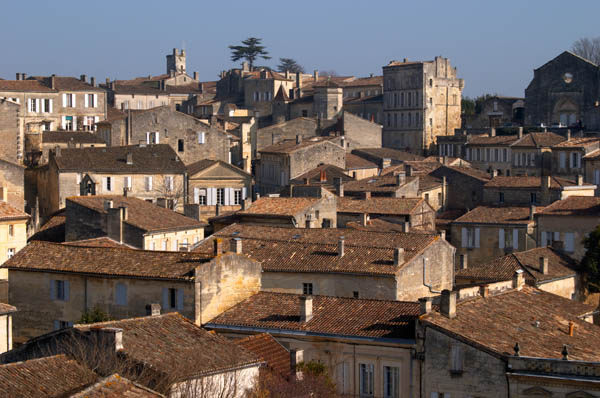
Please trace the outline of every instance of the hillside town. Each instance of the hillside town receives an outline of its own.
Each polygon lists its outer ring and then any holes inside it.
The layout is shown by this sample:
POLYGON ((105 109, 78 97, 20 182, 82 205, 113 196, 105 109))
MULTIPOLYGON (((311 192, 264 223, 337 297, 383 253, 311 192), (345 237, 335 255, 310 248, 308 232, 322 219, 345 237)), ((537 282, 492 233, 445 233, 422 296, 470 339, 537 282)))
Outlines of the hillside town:
MULTIPOLYGON (((158 64, 165 60, 164 73, 126 79, 17 73, 0 81, 0 397, 120 397, 325 398, 600 397, 600 275, 600 65, 568 50, 540 65, 521 65, 534 72, 521 97, 485 96, 468 112, 460 64, 448 58, 380 60, 381 68, 364 77, 256 66, 252 56, 209 81, 187 68, 187 51, 176 47, 166 54, 152 54, 158 64)), ((246 40, 242 48, 260 47, 260 39, 246 40)))

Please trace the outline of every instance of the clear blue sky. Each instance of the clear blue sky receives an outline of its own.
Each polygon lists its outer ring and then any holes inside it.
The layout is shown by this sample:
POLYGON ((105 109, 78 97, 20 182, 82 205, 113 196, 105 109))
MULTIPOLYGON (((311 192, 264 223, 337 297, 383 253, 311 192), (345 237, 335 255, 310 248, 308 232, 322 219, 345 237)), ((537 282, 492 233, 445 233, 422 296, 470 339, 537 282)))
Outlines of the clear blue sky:
POLYGON ((448 57, 466 83, 464 94, 472 97, 486 92, 521 96, 532 77, 534 69, 570 47, 577 38, 599 35, 600 0, 567 2, 563 0, 445 1, 339 1, 335 0, 307 1, 225 1, 107 0, 101 1, 71 0, 35 1, 3 2, 0 77, 14 79, 15 73, 95 76, 101 82, 107 77, 121 79, 165 72, 165 55, 175 47, 186 49, 188 56, 187 71, 198 71, 202 80, 215 80, 219 71, 233 66, 227 46, 250 36, 260 37, 274 58, 265 64, 275 66, 279 57, 296 58, 308 70, 334 70, 341 75, 366 76, 370 73, 381 74, 381 69, 389 60, 407 58, 415 60, 431 59, 438 54, 448 57))

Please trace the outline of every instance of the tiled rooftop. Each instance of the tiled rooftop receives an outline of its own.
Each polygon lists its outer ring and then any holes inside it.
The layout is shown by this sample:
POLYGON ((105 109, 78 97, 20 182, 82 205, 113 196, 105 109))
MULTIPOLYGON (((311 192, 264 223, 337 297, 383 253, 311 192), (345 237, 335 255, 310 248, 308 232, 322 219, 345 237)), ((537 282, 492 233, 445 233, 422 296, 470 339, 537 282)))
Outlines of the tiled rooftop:
POLYGON ((600 197, 574 196, 569 196, 568 198, 557 201, 546 207, 539 214, 548 215, 575 216, 593 216, 600 217, 600 197))
POLYGON ((392 161, 401 162, 408 161, 423 160, 424 157, 407 152, 395 149, 389 148, 360 148, 352 151, 352 153, 358 156, 363 157, 374 159, 391 159, 392 161))
POLYGON ((129 248, 133 249, 134 247, 118 242, 108 237, 99 237, 97 238, 83 239, 81 240, 65 242, 62 244, 73 246, 98 247, 121 248, 129 248))
POLYGON ((557 145, 566 140, 566 138, 560 135, 550 132, 541 132, 537 133, 530 133, 525 135, 521 138, 511 144, 511 147, 523 147, 536 148, 549 147, 557 145))
POLYGON ((479 206, 453 221, 456 223, 467 223, 490 224, 521 224, 525 225, 529 224, 533 224, 534 221, 529 219, 531 207, 509 206, 479 206))
POLYGON ((290 352, 278 342, 269 333, 260 333, 262 334, 253 335, 236 341, 236 343, 252 352, 262 360, 266 362, 267 366, 285 377, 289 376, 291 373, 291 363, 290 352))
MULTIPOLYGON (((495 187, 518 188, 541 188, 542 184, 542 177, 528 176, 498 176, 495 177, 485 184, 485 188, 495 187)), ((559 189, 566 186, 572 186, 576 185, 576 182, 560 177, 550 177, 550 189, 559 189)))
POLYGON ((117 374, 114 374, 103 379, 78 393, 69 396, 69 398, 164 398, 164 395, 158 393, 122 377, 117 374))
POLYGON ((88 386, 96 381, 98 377, 94 372, 64 355, 47 357, 2 365, 0 365, 0 396, 6 397, 49 398, 65 397, 88 386))
POLYGON ((578 317, 592 312, 595 307, 587 305, 530 287, 526 285, 520 290, 512 290, 485 298, 479 297, 456 303, 456 317, 452 319, 446 317, 437 312, 433 312, 421 318, 421 322, 441 330, 468 343, 481 347, 498 356, 513 356, 515 343, 519 343, 521 356, 558 359, 562 358, 563 345, 568 345, 570 360, 590 361, 597 362, 600 355, 600 348, 595 344, 589 344, 600 339, 600 328, 596 325, 583 321, 578 317), (569 322, 574 322, 574 336, 569 336, 569 322))
POLYGON ((42 134, 42 143, 69 143, 80 144, 78 143, 87 144, 105 144, 105 141, 95 134, 85 131, 72 132, 66 131, 44 131, 42 134))
POLYGON ((398 185, 398 176, 391 174, 385 174, 387 175, 374 176, 355 181, 350 181, 344 184, 344 192, 368 192, 391 193, 397 191, 402 186, 407 183, 414 181, 417 177, 406 177, 402 185, 398 185))
POLYGON ((0 221, 23 220, 27 220, 30 216, 24 212, 15 208, 6 202, 0 200, 0 221))
POLYGON ((334 178, 342 178, 343 182, 351 181, 355 180, 353 178, 347 175, 345 170, 334 165, 326 164, 322 164, 310 170, 305 173, 294 178, 290 180, 290 184, 304 184, 304 179, 308 178, 310 184, 328 184, 330 185, 334 183, 334 178), (325 181, 323 182, 320 181, 321 174, 322 170, 325 174, 325 181))
POLYGON ((354 169, 375 168, 380 167, 375 163, 364 158, 351 153, 346 153, 346 169, 354 169))
POLYGON ((127 218, 124 222, 147 232, 167 231, 200 228, 206 226, 197 220, 187 217, 169 209, 161 207, 141 199, 133 197, 126 197, 122 195, 96 195, 94 196, 79 196, 67 198, 67 202, 71 202, 84 207, 104 216, 109 213, 104 208, 106 201, 112 200, 112 208, 127 207, 127 218))
POLYGON ((280 293, 261 292, 238 304, 210 321, 208 327, 217 328, 221 325, 275 330, 281 333, 288 331, 301 331, 310 333, 343 336, 354 336, 376 338, 403 339, 414 339, 414 328, 413 323, 419 314, 419 304, 412 302, 373 300, 347 298, 324 296, 313 296, 313 318, 307 322, 302 322, 300 318, 300 295, 280 293))
POLYGON ((518 140, 518 135, 495 136, 483 135, 476 136, 469 137, 467 144, 472 145, 509 145, 513 143, 518 140))
POLYGON ((281 216, 294 216, 301 212, 305 211, 309 207, 317 203, 319 200, 318 198, 300 197, 262 197, 252 203, 250 207, 237 213, 242 215, 281 216))
POLYGON ((299 143, 297 143, 296 139, 289 139, 283 140, 276 144, 264 148, 258 151, 264 153, 292 153, 298 150, 306 148, 315 145, 319 145, 325 142, 330 142, 332 138, 326 137, 313 137, 304 139, 299 143))
POLYGON ((578 138, 572 138, 555 145, 554 148, 578 148, 578 147, 582 148, 588 145, 594 144, 598 144, 600 142, 600 138, 596 137, 580 137, 578 138))
POLYGON ((375 214, 398 215, 408 215, 415 211, 425 200, 421 198, 399 198, 377 197, 373 197, 367 200, 354 197, 346 197, 337 197, 337 211, 340 213, 360 213, 375 214))

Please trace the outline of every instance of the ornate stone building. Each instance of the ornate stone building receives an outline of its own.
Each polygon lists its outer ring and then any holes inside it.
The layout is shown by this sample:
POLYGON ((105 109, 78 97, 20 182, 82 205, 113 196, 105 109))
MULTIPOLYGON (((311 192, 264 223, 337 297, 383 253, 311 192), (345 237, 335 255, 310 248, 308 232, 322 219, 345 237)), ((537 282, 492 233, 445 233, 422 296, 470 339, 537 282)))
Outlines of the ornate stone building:
POLYGON ((392 61, 387 65, 383 67, 384 85, 383 112, 384 116, 383 125, 383 146, 407 150, 417 153, 428 151, 435 142, 435 136, 454 134, 454 130, 461 127, 461 95, 464 84, 463 79, 459 79, 455 68, 451 67, 449 59, 438 56, 432 61, 392 61))

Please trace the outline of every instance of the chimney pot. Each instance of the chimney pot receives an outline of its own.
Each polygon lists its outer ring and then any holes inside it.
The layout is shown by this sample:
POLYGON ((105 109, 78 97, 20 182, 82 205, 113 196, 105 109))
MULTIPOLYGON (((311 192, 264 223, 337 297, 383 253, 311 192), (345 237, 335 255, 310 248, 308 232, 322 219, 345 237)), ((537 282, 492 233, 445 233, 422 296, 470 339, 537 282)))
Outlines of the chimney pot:
POLYGON ((429 297, 418 298, 420 305, 420 315, 424 315, 430 313, 432 309, 432 299, 433 298, 429 297))
POLYGON ((571 338, 574 334, 574 323, 571 321, 569 321, 569 336, 571 336, 571 338))
POLYGON ((51 86, 50 88, 54 90, 56 87, 56 76, 54 75, 53 74, 50 78, 50 86, 51 86))
POLYGON ((579 174, 578 176, 577 174, 577 184, 578 186, 582 186, 583 184, 583 175, 579 174))
POLYGON ((87 76, 85 74, 81 74, 83 75, 80 75, 80 79, 82 82, 86 82, 87 80, 87 76))
POLYGON ((366 191, 362 193, 362 198, 366 200, 370 199, 371 197, 371 193, 370 191, 366 191))
POLYGON ((321 170, 320 173, 320 182, 322 183, 327 181, 326 172, 325 170, 321 170))
POLYGON ((459 265, 460 269, 467 269, 468 267, 468 254, 464 253, 466 254, 461 254, 459 258, 459 265))
POLYGON ((147 316, 159 316, 161 313, 161 308, 160 304, 156 303, 151 303, 153 304, 148 304, 146 307, 146 312, 147 316))
POLYGON ((495 127, 491 127, 489 134, 490 137, 495 137, 496 135, 496 131, 495 127))
POLYGON ((300 296, 299 300, 300 302, 300 319, 302 323, 309 322, 313 317, 313 300, 312 296, 300 296))
POLYGON ((236 237, 231 240, 231 252, 238 254, 241 254, 242 252, 242 241, 241 239, 236 237))
POLYGON ((548 257, 542 256, 540 256, 539 259, 539 268, 540 272, 544 275, 547 275, 549 271, 548 269, 549 265, 548 261, 548 257))
POLYGON ((456 317, 456 292, 445 289, 441 292, 440 310, 441 314, 451 319, 456 317))
POLYGON ((404 262, 404 248, 395 248, 394 251, 394 265, 397 266, 402 265, 404 262))
POLYGON ((338 241, 338 249, 337 247, 338 255, 339 257, 343 257, 345 253, 345 238, 342 236, 341 236, 338 241))
POLYGON ((534 216, 536 211, 536 207, 535 205, 531 205, 530 207, 530 211, 529 218, 530 220, 534 220, 534 216))
POLYGON ((336 177, 334 178, 334 182, 336 193, 336 195, 339 197, 343 197, 344 195, 344 190, 343 186, 342 179, 341 177, 336 177))
POLYGON ((484 298, 488 298, 490 294, 489 290, 489 286, 486 284, 480 286, 480 296, 484 298))
POLYGON ((571 138, 571 131, 569 128, 567 131, 567 137, 566 135, 567 140, 570 140, 571 138))
POLYGON ((519 127, 518 130, 518 137, 519 139, 523 137, 523 127, 519 127))
POLYGON ((314 70, 313 74, 314 80, 314 81, 318 81, 319 79, 319 72, 318 70, 314 70))

